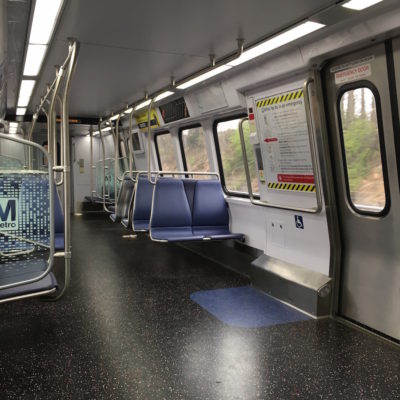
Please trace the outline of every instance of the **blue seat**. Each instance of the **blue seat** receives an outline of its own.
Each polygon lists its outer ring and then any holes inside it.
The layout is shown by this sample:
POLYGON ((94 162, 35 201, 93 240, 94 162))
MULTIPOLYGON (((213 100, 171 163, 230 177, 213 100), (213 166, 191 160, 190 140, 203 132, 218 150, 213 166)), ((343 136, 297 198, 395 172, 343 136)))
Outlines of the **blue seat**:
POLYGON ((229 229, 229 216, 228 207, 223 194, 220 182, 215 180, 201 180, 160 178, 157 182, 154 192, 150 234, 152 239, 158 241, 174 241, 221 240, 235 239, 244 241, 244 235, 239 233, 231 233, 229 229))
POLYGON ((57 191, 54 185, 54 214, 55 246, 55 250, 64 250, 64 217, 60 199, 57 191))
POLYGON ((229 217, 228 206, 225 200, 220 182, 216 180, 198 180, 196 186, 193 208, 193 218, 192 223, 194 235, 200 235, 215 240, 221 240, 232 239, 243 240, 245 235, 238 233, 231 233, 229 226, 229 217))
POLYGON ((151 237, 153 240, 166 241, 175 241, 202 240, 203 236, 194 236, 192 230, 192 219, 191 210, 183 182, 179 179, 167 178, 159 178, 154 190, 153 206, 151 218, 151 237))
POLYGON ((134 198, 132 217, 132 226, 133 230, 138 232, 143 231, 147 232, 149 229, 149 227, 151 212, 153 192, 154 185, 149 182, 147 177, 139 175, 136 184, 134 198))
POLYGON ((53 274, 54 273, 48 273, 45 277, 38 281, 28 284, 18 286, 10 288, 0 290, 0 300, 6 299, 10 299, 29 294, 38 294, 42 292, 49 292, 57 289, 58 285, 57 281, 53 274))

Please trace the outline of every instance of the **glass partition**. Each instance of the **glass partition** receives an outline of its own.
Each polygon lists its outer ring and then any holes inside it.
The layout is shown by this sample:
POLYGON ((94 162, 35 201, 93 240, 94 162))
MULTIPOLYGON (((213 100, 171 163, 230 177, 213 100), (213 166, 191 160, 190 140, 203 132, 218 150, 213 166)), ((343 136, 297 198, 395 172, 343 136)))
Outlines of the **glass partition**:
POLYGON ((9 285, 13 285, 40 278, 49 270, 52 256, 50 249, 51 239, 50 212, 50 176, 47 157, 41 148, 24 142, 7 139, 2 135, 0 149, 0 288, 9 285))
MULTIPOLYGON (((105 196, 106 200, 111 201, 115 201, 115 188, 114 184, 115 178, 115 167, 114 169, 115 162, 114 158, 106 158, 105 161, 100 160, 95 163, 95 171, 96 183, 95 188, 97 196, 102 199, 103 197, 103 185, 105 189, 105 196), (105 176, 104 173, 104 165, 105 167, 105 176)), ((117 191, 119 192, 121 185, 122 180, 125 172, 129 170, 129 161, 127 157, 122 157, 118 159, 118 168, 117 191)))

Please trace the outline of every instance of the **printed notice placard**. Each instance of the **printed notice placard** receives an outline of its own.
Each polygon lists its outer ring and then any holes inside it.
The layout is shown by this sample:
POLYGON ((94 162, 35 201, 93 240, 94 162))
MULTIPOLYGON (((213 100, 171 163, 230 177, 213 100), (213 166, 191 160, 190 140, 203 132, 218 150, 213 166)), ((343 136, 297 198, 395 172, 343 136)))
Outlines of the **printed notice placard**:
POLYGON ((305 107, 303 90, 300 88, 262 99, 256 100, 257 119, 262 146, 266 161, 265 166, 267 185, 269 189, 309 192, 315 192, 314 177, 305 107))

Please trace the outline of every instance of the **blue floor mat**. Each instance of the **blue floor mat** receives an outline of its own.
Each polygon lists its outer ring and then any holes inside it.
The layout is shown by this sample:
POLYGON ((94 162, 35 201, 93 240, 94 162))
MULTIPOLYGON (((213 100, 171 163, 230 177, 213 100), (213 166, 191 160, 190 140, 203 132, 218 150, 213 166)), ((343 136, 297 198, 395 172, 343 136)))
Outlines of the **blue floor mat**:
POLYGON ((209 290, 195 292, 190 295, 191 299, 218 319, 226 324, 237 327, 248 328, 256 328, 308 320, 312 318, 261 292, 256 290, 248 286, 223 289, 209 290))

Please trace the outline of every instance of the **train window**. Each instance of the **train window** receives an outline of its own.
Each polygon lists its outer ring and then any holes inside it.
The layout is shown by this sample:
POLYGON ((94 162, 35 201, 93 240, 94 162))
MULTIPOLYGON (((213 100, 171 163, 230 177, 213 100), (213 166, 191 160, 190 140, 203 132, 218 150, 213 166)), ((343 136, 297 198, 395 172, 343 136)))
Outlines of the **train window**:
POLYGON ((344 155, 345 170, 347 177, 347 186, 349 199, 354 209, 359 212, 377 214, 382 213, 386 205, 386 197, 381 148, 380 132, 377 114, 380 112, 374 93, 369 87, 360 87, 344 91, 340 98, 340 117, 344 155))
POLYGON ((178 171, 176 160, 176 156, 175 149, 172 136, 169 132, 164 132, 155 134, 155 143, 158 161, 160 170, 169 171, 178 171))
POLYGON ((208 157, 207 153, 205 135, 203 129, 200 125, 191 127, 180 129, 180 138, 182 142, 183 148, 183 153, 186 170, 190 171, 209 172, 210 170, 208 157))
MULTIPOLYGON (((230 194, 247 197, 248 191, 245 173, 238 127, 241 118, 229 119, 231 120, 216 121, 214 128, 215 145, 217 150, 220 174, 225 191, 230 194)), ((246 145, 246 152, 249 164, 253 193, 257 195, 259 191, 258 180, 256 169, 253 149, 249 142, 250 132, 250 127, 247 121, 243 126, 244 134, 246 145)))

